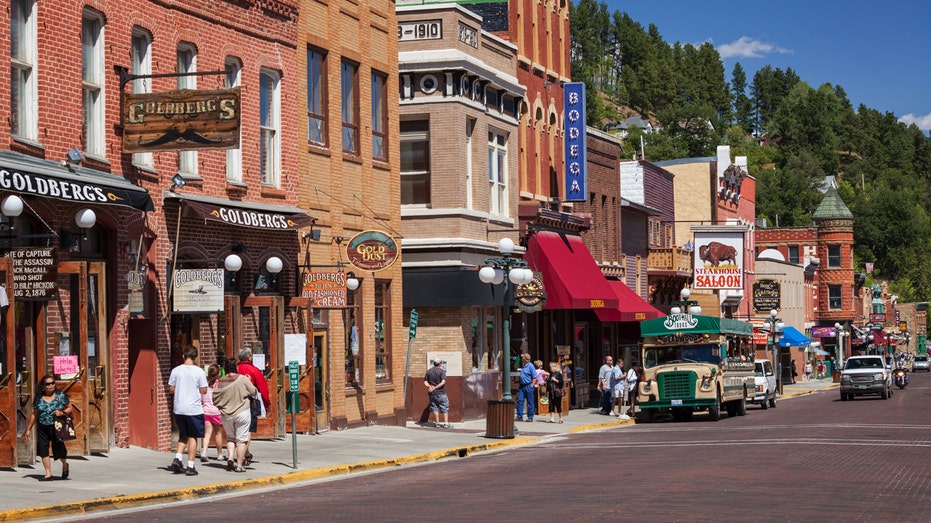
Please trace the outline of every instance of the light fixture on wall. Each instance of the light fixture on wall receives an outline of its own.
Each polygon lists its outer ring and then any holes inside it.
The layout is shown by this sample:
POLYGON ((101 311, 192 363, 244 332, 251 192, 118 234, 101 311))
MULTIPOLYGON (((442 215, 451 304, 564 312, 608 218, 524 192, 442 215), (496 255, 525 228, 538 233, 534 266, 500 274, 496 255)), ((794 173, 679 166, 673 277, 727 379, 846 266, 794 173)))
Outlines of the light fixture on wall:
POLYGON ((0 211, 4 216, 8 218, 9 229, 11 233, 14 229, 14 222, 15 218, 21 215, 24 209, 24 203, 21 197, 17 195, 10 195, 3 199, 2 204, 0 204, 0 211))
POLYGON ((230 273, 231 277, 231 283, 235 285, 235 279, 238 272, 242 267, 243 263, 241 257, 236 254, 230 254, 225 257, 224 262, 224 268, 230 273))
POLYGON ((186 185, 187 181, 180 173, 177 173, 171 177, 171 185, 169 189, 170 192, 175 192, 175 188, 182 188, 186 185))
POLYGON ((81 163, 84 161, 85 157, 83 153, 79 147, 72 147, 66 154, 65 158, 61 161, 60 165, 63 167, 67 167, 69 170, 73 170, 73 166, 81 163))
POLYGON ((270 277, 270 282, 264 281, 264 275, 259 275, 256 286, 256 290, 267 290, 270 288, 274 288, 277 284, 277 278, 283 267, 283 262, 278 256, 273 256, 268 258, 265 265, 265 269, 270 277))
POLYGON ((351 271, 347 273, 346 285, 348 290, 353 291, 357 290, 360 285, 360 280, 356 278, 355 274, 351 271))
POLYGON ((96 214, 92 209, 86 208, 82 208, 75 214, 75 222, 80 230, 83 241, 87 239, 87 230, 93 228, 97 220, 96 214))

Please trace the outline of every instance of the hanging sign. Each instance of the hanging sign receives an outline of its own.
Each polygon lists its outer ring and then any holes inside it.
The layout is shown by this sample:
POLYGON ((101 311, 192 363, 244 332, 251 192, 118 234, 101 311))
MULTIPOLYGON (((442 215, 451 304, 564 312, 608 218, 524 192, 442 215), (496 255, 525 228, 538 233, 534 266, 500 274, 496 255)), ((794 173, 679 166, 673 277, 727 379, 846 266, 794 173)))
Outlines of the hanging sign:
POLYGON ((254 228, 272 231, 279 231, 299 229, 314 224, 315 218, 303 213, 283 213, 214 204, 181 199, 182 215, 187 218, 192 218, 223 223, 227 225, 254 228))
POLYGON ((757 314, 767 313, 774 309, 780 312, 781 308, 781 281, 774 279, 758 279, 753 282, 753 293, 752 302, 754 310, 757 314))
POLYGON ((31 301, 46 301, 54 299, 58 293, 57 279, 58 271, 58 250, 54 247, 26 247, 11 249, 6 256, 12 259, 13 269, 13 294, 16 300, 31 301))
POLYGON ((588 197, 587 178, 587 155, 586 98, 586 88, 584 83, 565 83, 564 88, 564 104, 565 118, 564 122, 565 134, 565 201, 586 201, 588 197))
POLYGON ((382 231, 364 231, 351 238, 347 245, 347 254, 349 262, 357 268, 364 271, 375 272, 387 269, 392 266, 399 257, 400 251, 397 241, 382 231))
POLYGON ((347 297, 346 274, 342 272, 304 272, 302 276, 301 297, 310 299, 312 308, 317 309, 331 309, 347 307, 347 297))
POLYGON ((517 286, 515 294, 518 309, 522 312, 528 313, 541 311, 546 303, 546 292, 542 273, 534 271, 532 279, 529 283, 517 286))
POLYGON ((214 269, 178 269, 174 271, 172 295, 173 312, 184 313, 210 313, 224 311, 223 297, 224 293, 224 268, 214 269))
POLYGON ((240 86, 231 89, 209 90, 192 90, 186 89, 155 93, 125 93, 122 110, 123 138, 122 153, 224 149, 237 149, 240 145, 240 86))

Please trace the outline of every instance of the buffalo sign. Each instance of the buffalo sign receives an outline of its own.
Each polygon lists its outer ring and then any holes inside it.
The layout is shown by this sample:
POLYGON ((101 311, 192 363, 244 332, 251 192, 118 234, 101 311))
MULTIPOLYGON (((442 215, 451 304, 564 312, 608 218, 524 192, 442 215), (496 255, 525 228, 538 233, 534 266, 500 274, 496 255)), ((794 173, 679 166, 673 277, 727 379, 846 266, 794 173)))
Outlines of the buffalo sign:
POLYGON ((693 288, 700 289, 743 289, 743 233, 730 233, 722 231, 714 233, 705 233, 695 232, 695 238, 694 281, 693 288))

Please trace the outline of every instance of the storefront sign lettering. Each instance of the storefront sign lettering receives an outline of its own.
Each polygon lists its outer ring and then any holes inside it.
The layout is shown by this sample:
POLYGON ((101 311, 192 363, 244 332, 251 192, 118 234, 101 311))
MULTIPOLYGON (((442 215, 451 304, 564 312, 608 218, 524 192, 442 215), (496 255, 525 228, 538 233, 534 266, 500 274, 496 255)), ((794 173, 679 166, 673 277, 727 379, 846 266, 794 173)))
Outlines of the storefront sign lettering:
POLYGON ((774 279, 759 279, 754 281, 752 302, 755 313, 769 313, 769 311, 774 309, 778 311, 781 310, 781 281, 774 279))
POLYGON ((542 274, 534 270, 533 277, 529 283, 517 286, 515 293, 518 309, 522 312, 528 313, 542 310, 546 302, 546 296, 545 287, 542 274))
POLYGON ((178 269, 174 271, 172 293, 173 311, 184 313, 205 313, 223 311, 224 271, 223 267, 214 269, 178 269))
POLYGON ((384 270, 392 266, 399 256, 398 244, 392 237, 380 231, 365 231, 351 238, 347 246, 347 255, 350 263, 361 270, 374 272, 384 270))
POLYGON ((59 199, 78 203, 124 205, 145 211, 153 211, 154 207, 148 194, 143 191, 128 191, 90 183, 59 178, 5 168, 0 168, 0 189, 26 194, 59 199))
POLYGON ((123 135, 123 153, 189 150, 232 149, 240 147, 240 87, 230 89, 210 90, 178 90, 156 93, 125 93, 122 111, 123 135))
POLYGON ((586 201, 588 196, 587 181, 587 151, 586 104, 586 88, 584 83, 568 83, 564 85, 565 133, 565 201, 586 201))
POLYGON ((46 301, 54 299, 57 295, 58 253, 55 247, 38 248, 34 247, 12 248, 7 255, 12 259, 14 284, 13 293, 16 300, 35 301, 46 301))
POLYGON ((313 309, 331 309, 347 307, 347 297, 346 274, 342 272, 305 272, 302 276, 302 289, 301 296, 311 300, 313 309))
POLYGON ((288 214, 244 209, 187 200, 182 200, 183 212, 184 217, 201 219, 219 222, 230 225, 271 230, 284 230, 297 229, 312 225, 315 220, 309 215, 298 213, 288 214))

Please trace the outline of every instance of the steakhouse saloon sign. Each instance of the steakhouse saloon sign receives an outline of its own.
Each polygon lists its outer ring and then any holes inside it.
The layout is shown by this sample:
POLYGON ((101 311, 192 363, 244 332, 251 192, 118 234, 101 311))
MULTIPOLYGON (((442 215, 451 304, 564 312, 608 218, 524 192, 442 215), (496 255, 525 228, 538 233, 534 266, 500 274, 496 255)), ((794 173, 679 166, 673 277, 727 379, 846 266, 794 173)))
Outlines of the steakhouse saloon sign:
POLYGON ((234 149, 240 146, 240 126, 241 120, 240 87, 230 89, 214 90, 179 90, 157 93, 125 93, 122 111, 123 137, 123 153, 189 150, 234 149))

